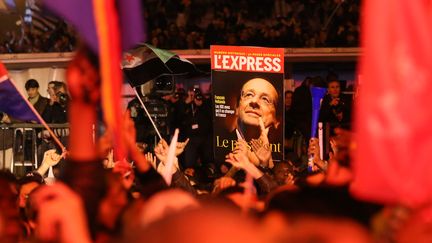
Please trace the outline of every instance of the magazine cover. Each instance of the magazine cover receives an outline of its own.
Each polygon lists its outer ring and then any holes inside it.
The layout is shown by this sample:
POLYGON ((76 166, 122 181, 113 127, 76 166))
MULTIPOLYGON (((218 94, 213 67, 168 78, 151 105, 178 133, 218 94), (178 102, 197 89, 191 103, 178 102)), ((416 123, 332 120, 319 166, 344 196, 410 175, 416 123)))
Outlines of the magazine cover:
POLYGON ((261 133, 259 119, 263 119, 264 127, 269 128, 268 137, 273 161, 279 161, 283 159, 283 155, 284 99, 284 55, 283 48, 273 48, 226 46, 211 46, 210 50, 211 60, 211 67, 214 113, 213 117, 214 127, 214 141, 215 161, 219 163, 225 161, 225 156, 234 149, 237 138, 236 129, 248 143, 253 139, 258 139, 261 133))

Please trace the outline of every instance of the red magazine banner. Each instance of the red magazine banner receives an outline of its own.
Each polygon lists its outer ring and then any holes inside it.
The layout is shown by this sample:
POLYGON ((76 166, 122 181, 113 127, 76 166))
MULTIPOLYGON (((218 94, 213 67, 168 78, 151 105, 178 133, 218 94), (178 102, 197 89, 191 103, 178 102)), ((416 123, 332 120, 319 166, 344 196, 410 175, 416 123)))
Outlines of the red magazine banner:
POLYGON ((280 73, 284 73, 284 48, 272 48, 250 47, 228 46, 211 46, 210 52, 211 56, 211 64, 212 70, 229 70, 249 72, 261 72, 280 73))
POLYGON ((283 156, 284 92, 284 49, 278 48, 245 47, 233 46, 211 46, 212 86, 213 94, 214 150, 216 163, 221 163, 225 161, 225 156, 234 149, 237 138, 237 129, 249 144, 252 139, 258 139, 261 132, 259 124, 259 118, 263 120, 265 127, 269 129, 268 137, 273 161, 283 160, 283 156))

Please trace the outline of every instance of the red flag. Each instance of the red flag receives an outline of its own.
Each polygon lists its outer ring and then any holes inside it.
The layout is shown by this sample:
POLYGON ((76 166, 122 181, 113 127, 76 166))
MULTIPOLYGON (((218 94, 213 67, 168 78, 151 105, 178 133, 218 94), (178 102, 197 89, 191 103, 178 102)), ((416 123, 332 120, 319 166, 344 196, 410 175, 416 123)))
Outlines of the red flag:
POLYGON ((363 4, 362 35, 363 54, 360 61, 360 72, 362 76, 362 82, 356 110, 356 128, 358 145, 354 162, 354 168, 355 178, 352 187, 354 193, 363 198, 380 202, 395 203, 402 203, 412 206, 418 206, 431 201, 432 197, 432 111, 430 107, 432 103, 432 7, 432 2, 417 0, 412 1, 398 0, 365 0, 363 4))
POLYGON ((141 5, 139 0, 124 0, 120 1, 112 0, 91 0, 93 1, 81 0, 70 1, 62 0, 45 0, 44 2, 48 8, 67 19, 74 24, 87 44, 94 52, 99 54, 101 79, 102 79, 101 86, 102 106, 106 125, 109 129, 114 132, 114 141, 115 157, 122 161, 127 153, 125 144, 123 143, 121 134, 123 125, 121 103, 122 72, 120 68, 121 54, 121 50, 130 48, 145 38, 141 13, 141 5))

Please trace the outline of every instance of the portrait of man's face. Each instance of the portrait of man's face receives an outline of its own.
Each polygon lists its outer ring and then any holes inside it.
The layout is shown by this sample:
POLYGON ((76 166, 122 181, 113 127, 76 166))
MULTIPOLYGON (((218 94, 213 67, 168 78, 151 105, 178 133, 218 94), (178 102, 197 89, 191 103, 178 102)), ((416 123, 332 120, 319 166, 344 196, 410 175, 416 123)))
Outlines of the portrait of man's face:
POLYGON ((278 98, 278 94, 276 90, 272 84, 266 80, 261 78, 255 78, 248 81, 242 86, 239 104, 236 110, 239 121, 247 125, 254 126, 259 126, 259 117, 263 117, 262 118, 266 127, 272 126, 278 127, 278 122, 276 118, 276 106, 278 98))

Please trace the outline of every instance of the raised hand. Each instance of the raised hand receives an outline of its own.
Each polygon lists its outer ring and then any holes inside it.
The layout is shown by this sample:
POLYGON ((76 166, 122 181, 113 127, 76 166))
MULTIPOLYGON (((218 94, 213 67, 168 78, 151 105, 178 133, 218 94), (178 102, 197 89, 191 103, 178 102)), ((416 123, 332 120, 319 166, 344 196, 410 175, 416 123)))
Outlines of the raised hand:
POLYGON ((44 155, 42 163, 45 164, 50 167, 58 164, 62 157, 62 155, 57 154, 55 149, 52 149, 45 152, 44 155))
POLYGON ((99 80, 99 76, 98 72, 94 67, 90 61, 85 50, 78 50, 74 58, 70 63, 67 70, 67 77, 69 90, 71 97, 74 102, 81 102, 95 104, 99 101, 100 97, 99 80))
POLYGON ((181 154, 181 152, 182 154, 189 141, 189 138, 188 138, 183 142, 177 142, 176 150, 175 152, 175 156, 177 156, 181 154))
POLYGON ((226 157, 226 161, 236 167, 241 169, 245 169, 252 162, 249 160, 248 153, 247 142, 241 139, 237 141, 236 146, 236 147, 231 154, 230 152, 226 157))
POLYGON ((216 193, 221 191, 225 189, 236 185, 236 181, 230 177, 224 177, 226 176, 222 177, 221 177, 215 180, 213 184, 214 186, 213 192, 216 193))
POLYGON ((113 149, 110 149, 108 153, 104 159, 103 161, 104 165, 104 168, 113 168, 115 163, 114 162, 113 149))
POLYGON ((152 165, 155 170, 156 168, 156 156, 154 156, 151 152, 147 152, 145 155, 147 161, 152 165))
POLYGON ((57 165, 62 158, 65 158, 66 154, 65 150, 61 155, 57 154, 55 149, 53 149, 46 151, 44 154, 43 160, 37 171, 40 175, 44 176, 49 169, 51 167, 57 165))
POLYGON ((225 161, 231 164, 236 167, 244 170, 248 173, 251 174, 254 179, 257 179, 264 175, 263 174, 249 159, 248 152, 248 146, 245 140, 240 139, 237 143, 236 149, 231 153, 230 153, 226 156, 225 161))
MULTIPOLYGON (((167 161, 167 157, 169 149, 169 147, 165 140, 162 139, 155 148, 154 150, 156 157, 162 162, 157 166, 156 170, 160 173, 164 173, 163 172, 165 169, 165 165, 167 161)), ((172 168, 172 173, 174 174, 178 169, 179 171, 178 161, 177 157, 175 157, 174 160, 174 164, 172 168)), ((156 161, 154 161, 154 162, 156 166, 156 161)))
POLYGON ((308 153, 310 157, 312 154, 313 158, 314 166, 313 171, 316 171, 320 169, 324 171, 328 169, 327 168, 328 163, 325 161, 321 160, 320 155, 320 149, 319 142, 318 138, 311 138, 309 144, 308 153))
POLYGON ((169 147, 164 139, 161 139, 155 148, 154 151, 157 158, 164 164, 166 163, 168 152, 169 147))
POLYGON ((0 123, 6 123, 10 124, 11 123, 11 119, 9 117, 6 113, 2 113, 3 115, 1 120, 0 123))
POLYGON ((259 161, 259 164, 263 166, 268 167, 270 163, 271 159, 271 153, 270 144, 268 138, 268 136, 269 128, 265 128, 264 123, 261 117, 259 117, 259 121, 261 132, 259 139, 252 139, 251 142, 251 147, 253 152, 256 156, 259 161))
POLYGON ((71 99, 69 103, 69 115, 70 129, 72 132, 70 133, 68 150, 70 151, 70 156, 73 160, 80 161, 92 161, 98 158, 97 149, 94 142, 93 135, 93 126, 97 121, 97 105, 100 99, 99 78, 98 70, 97 69, 90 60, 88 52, 83 47, 76 52, 74 59, 69 64, 66 76, 71 99))

